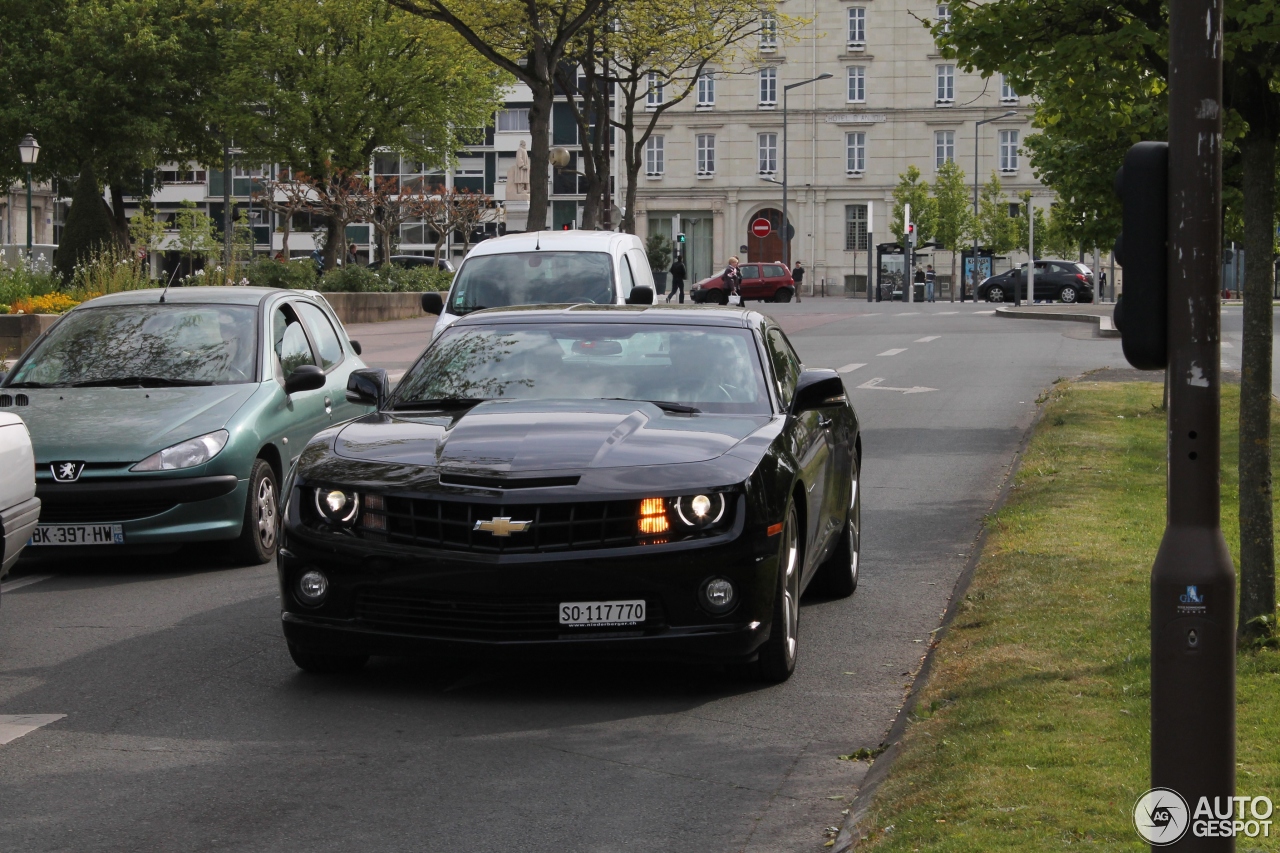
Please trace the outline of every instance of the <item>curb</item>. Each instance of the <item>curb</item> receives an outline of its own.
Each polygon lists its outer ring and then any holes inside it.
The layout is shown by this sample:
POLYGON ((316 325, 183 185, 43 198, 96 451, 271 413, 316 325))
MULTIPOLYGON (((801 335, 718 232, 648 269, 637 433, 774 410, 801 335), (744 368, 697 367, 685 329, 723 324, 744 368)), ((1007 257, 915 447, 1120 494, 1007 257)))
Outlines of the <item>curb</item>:
MULTIPOLYGON (((869 813, 878 788, 887 777, 901 749, 902 741, 921 692, 928 682, 938 646, 949 630, 964 599, 984 550, 990 527, 984 521, 965 566, 957 581, 938 628, 931 632, 933 636, 906 700, 901 707, 885 740, 888 746, 880 756, 875 758, 850 806, 848 814, 830 853, 851 853, 865 837, 858 825, 869 813)), ((1048 400, 1047 396, 1039 405, 1035 417, 1023 436, 998 493, 988 514, 998 511, 1006 502, 1030 441, 1043 418, 1048 400)))
POLYGON ((1007 308, 996 308, 996 316, 1010 318, 1096 323, 1095 336, 1105 338, 1120 338, 1121 334, 1115 326, 1111 317, 1102 315, 1088 314, 1075 314, 1040 312, 1007 308))

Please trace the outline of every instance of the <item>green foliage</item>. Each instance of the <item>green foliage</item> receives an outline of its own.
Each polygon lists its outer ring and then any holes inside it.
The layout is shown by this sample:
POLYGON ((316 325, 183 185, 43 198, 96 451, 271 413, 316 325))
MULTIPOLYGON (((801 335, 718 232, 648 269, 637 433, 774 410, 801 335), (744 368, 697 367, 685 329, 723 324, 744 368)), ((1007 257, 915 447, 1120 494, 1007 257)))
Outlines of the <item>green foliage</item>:
POLYGON ((149 278, 146 265, 134 254, 113 246, 94 254, 76 267, 65 289, 70 294, 82 300, 114 292, 142 289, 156 286, 149 278))
POLYGON ((987 248, 995 255, 1007 254, 1018 246, 1018 221, 1008 215, 1009 202, 1003 191, 1001 183, 997 175, 993 172, 990 181, 982 187, 979 200, 979 211, 974 227, 979 244, 987 248))
POLYGON ((292 289, 309 289, 316 287, 317 277, 315 266, 309 258, 287 261, 278 261, 261 255, 252 261, 244 268, 243 275, 252 286, 292 289))
POLYGON ((54 258, 55 269, 64 281, 70 280, 77 266, 110 247, 114 240, 113 227, 91 164, 85 164, 75 186, 71 207, 66 218, 59 247, 54 258))
POLYGON ((670 239, 661 233, 653 233, 646 239, 645 248, 648 261, 652 270, 656 272, 666 270, 672 260, 672 244, 670 239))
POLYGON ((431 290, 442 291, 448 289, 452 280, 452 272, 424 267, 408 269, 396 267, 374 271, 360 265, 349 265, 327 271, 312 287, 321 292, 418 292, 431 290))
POLYGON ((212 218, 201 210, 190 200, 183 200, 180 208, 175 215, 175 225, 178 233, 175 244, 181 255, 188 263, 189 270, 196 258, 205 261, 217 253, 219 245, 215 235, 212 218))
POLYGON ((400 292, 445 291, 450 287, 453 279, 453 273, 447 270, 425 267, 402 268, 394 267, 379 269, 379 276, 388 281, 390 290, 400 292))
POLYGON ((921 180, 921 171, 913 164, 903 173, 899 175, 899 181, 893 192, 894 208, 890 225, 899 243, 905 244, 904 218, 905 206, 910 203, 912 220, 916 225, 917 245, 930 241, 936 230, 936 215, 935 200, 931 196, 928 182, 921 180))
POLYGON ((948 161, 939 168, 933 187, 933 203, 935 219, 934 241, 949 251, 958 251, 964 244, 970 232, 972 216, 970 191, 966 185, 966 175, 955 161, 948 161))
POLYGON ((152 251, 159 248, 165 235, 164 225, 155 219, 150 210, 141 210, 129 218, 129 235, 131 243, 136 247, 152 251))
POLYGON ((18 301, 48 294, 58 289, 59 279, 56 274, 46 271, 39 271, 23 259, 16 268, 0 265, 0 305, 10 306, 18 301))
POLYGON ((363 266, 351 264, 326 271, 316 284, 315 289, 324 292, 376 292, 384 289, 383 282, 375 272, 363 266))

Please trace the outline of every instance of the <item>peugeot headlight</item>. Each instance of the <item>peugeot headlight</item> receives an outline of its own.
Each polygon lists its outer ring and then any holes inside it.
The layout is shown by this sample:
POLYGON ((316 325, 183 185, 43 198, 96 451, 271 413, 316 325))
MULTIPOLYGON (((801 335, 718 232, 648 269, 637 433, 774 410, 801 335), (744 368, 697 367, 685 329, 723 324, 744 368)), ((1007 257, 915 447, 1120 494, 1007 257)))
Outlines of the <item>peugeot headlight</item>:
POLYGON ((334 488, 320 487, 314 490, 315 502, 316 509, 320 517, 329 523, 340 526, 349 526, 353 524, 359 512, 360 507, 359 494, 334 488))
POLYGON ((133 466, 132 471, 155 471, 184 469, 201 465, 209 461, 223 449, 229 440, 229 431, 222 429, 174 445, 150 456, 133 466))
POLYGON ((724 518, 727 505, 724 493, 708 491, 691 495, 677 497, 672 502, 675 516, 686 528, 700 530, 714 526, 724 518))

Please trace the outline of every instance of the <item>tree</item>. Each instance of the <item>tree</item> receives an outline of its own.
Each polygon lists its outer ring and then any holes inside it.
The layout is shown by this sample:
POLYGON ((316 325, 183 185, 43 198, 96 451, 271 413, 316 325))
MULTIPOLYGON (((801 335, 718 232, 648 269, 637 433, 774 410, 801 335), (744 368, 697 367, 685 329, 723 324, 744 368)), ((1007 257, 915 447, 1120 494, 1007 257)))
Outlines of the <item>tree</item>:
POLYGON ((1037 219, 1037 245, 1043 247, 1042 255, 1068 259, 1079 250, 1081 243, 1072 230, 1074 223, 1067 220, 1060 205, 1052 204, 1043 231, 1037 219))
POLYGON ((530 88, 533 98, 529 114, 531 138, 530 159, 530 204, 527 228, 532 231, 546 228, 551 115, 555 94, 556 72, 576 34, 598 11, 605 0, 387 0, 393 5, 415 16, 445 24, 454 29, 480 56, 530 88))
POLYGON ((312 186, 316 196, 315 206, 326 218, 329 224, 328 239, 326 243, 326 258, 336 259, 340 254, 345 263, 347 243, 347 227, 352 223, 372 220, 374 215, 375 196, 365 173, 351 173, 344 170, 333 170, 325 180, 312 180, 312 186))
MULTIPOLYGON (((993 0, 952 2, 949 26, 932 28, 944 54, 958 58, 963 68, 1008 74, 1019 90, 1036 98, 1036 124, 1043 132, 1027 141, 1036 173, 1057 190, 1087 243, 1106 245, 1118 234, 1118 207, 1108 189, 1127 147, 1138 140, 1163 138, 1167 129, 1168 6, 1151 0, 993 0)), ((1226 106, 1224 152, 1238 151, 1240 170, 1227 169, 1241 181, 1246 256, 1239 457, 1241 531, 1239 637, 1244 642, 1274 630, 1276 603, 1270 424, 1276 207, 1276 148, 1280 140, 1280 0, 1227 3, 1224 9, 1224 97, 1226 106)))
POLYGON ((194 263, 197 258, 203 262, 219 251, 219 244, 214 232, 213 220, 190 200, 184 200, 175 215, 175 224, 177 235, 175 243, 181 255, 187 262, 187 275, 194 273, 194 263))
POLYGON ((981 189, 978 215, 973 224, 973 231, 980 245, 985 246, 994 256, 1007 254, 1017 247, 1018 233, 1016 220, 1008 215, 1008 200, 997 175, 993 172, 990 180, 981 189))
POLYGON ((894 208, 890 225, 900 245, 906 246, 906 234, 904 228, 906 207, 909 203, 911 209, 911 219, 916 225, 917 245, 927 242, 933 237, 936 225, 935 200, 931 197, 928 181, 921 181, 921 171, 914 164, 899 176, 899 181, 893 190, 894 208))
POLYGON ((318 212, 317 199, 312 183, 303 172, 290 173, 286 169, 275 178, 267 178, 257 182, 261 189, 252 195, 253 202, 280 216, 283 221, 281 253, 286 261, 290 256, 289 242, 294 216, 301 213, 318 212))
MULTIPOLYGON (((319 190, 344 186, 331 178, 366 172, 376 151, 390 150, 433 167, 442 167, 491 120, 505 77, 473 53, 447 26, 395 9, 382 0, 335 0, 321 4, 306 0, 234 0, 234 29, 228 40, 223 125, 249 161, 283 163, 308 175, 319 190)), ((330 215, 325 238, 325 268, 332 268, 345 242, 341 221, 330 215)), ((328 211, 335 212, 338 199, 328 199, 328 211)))
POLYGON ((91 164, 85 164, 75 185, 71 206, 65 221, 61 241, 54 258, 54 267, 63 282, 70 282, 77 266, 88 262, 96 255, 117 246, 116 236, 109 212, 102 198, 102 193, 91 164))
POLYGON ((456 217, 457 208, 451 197, 456 190, 445 188, 438 193, 427 199, 423 206, 422 215, 424 223, 428 225, 436 235, 434 258, 438 267, 444 245, 457 224, 456 217))
POLYGON ((957 256, 971 231, 972 212, 969 192, 965 184, 966 175, 954 160, 948 160, 938 170, 933 187, 933 203, 935 218, 935 241, 951 254, 951 301, 955 301, 958 281, 957 256))
POLYGON ((373 201, 374 213, 373 224, 378 235, 381 259, 384 264, 389 263, 393 253, 395 237, 404 223, 422 217, 429 198, 419 186, 408 187, 401 184, 397 177, 375 177, 373 189, 373 201))
POLYGON ((452 192, 452 201, 454 209, 453 222, 455 231, 462 235, 464 256, 469 249, 472 236, 486 224, 496 221, 498 210, 491 197, 482 193, 474 192, 463 189, 452 192))

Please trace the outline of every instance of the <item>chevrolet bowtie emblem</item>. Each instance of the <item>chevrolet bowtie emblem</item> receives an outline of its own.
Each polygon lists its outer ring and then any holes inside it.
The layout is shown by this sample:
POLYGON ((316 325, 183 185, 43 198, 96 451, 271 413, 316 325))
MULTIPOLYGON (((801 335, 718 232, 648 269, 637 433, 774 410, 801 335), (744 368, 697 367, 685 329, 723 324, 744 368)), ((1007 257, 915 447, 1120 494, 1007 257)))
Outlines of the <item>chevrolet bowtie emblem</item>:
POLYGON ((514 532, 523 532, 531 525, 532 521, 514 521, 509 517, 496 517, 486 521, 476 521, 474 531, 484 531, 500 537, 508 537, 514 532))

